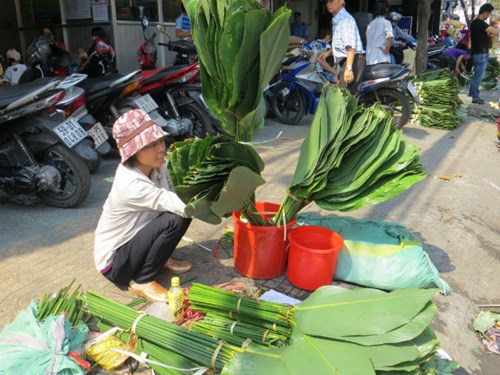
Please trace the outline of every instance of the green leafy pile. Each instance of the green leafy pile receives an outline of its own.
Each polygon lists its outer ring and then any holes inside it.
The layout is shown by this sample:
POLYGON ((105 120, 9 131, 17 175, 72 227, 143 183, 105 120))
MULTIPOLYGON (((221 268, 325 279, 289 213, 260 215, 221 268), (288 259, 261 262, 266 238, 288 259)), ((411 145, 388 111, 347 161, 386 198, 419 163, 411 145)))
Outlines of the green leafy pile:
POLYGON ((490 90, 494 89, 497 85, 498 81, 498 77, 500 74, 500 64, 497 57, 490 57, 487 65, 485 75, 480 85, 481 89, 490 90))
POLYGON ((432 69, 418 75, 414 80, 415 86, 423 104, 416 103, 414 107, 414 116, 417 122, 423 126, 447 130, 452 130, 460 126, 465 118, 466 112, 458 95, 461 89, 461 86, 457 78, 447 69, 432 69))
POLYGON ((188 216, 197 218, 210 224, 220 224, 222 217, 230 216, 232 212, 243 208, 248 209, 248 215, 255 211, 253 207, 253 195, 257 187, 266 182, 260 175, 264 167, 264 163, 255 150, 249 145, 236 142, 224 136, 214 136, 203 139, 196 138, 174 143, 169 150, 167 168, 176 192, 179 197, 186 205, 185 212, 188 216))
MULTIPOLYGON (((257 300, 252 297, 238 295, 194 283, 188 295, 193 310, 228 315, 239 321, 256 321, 260 324, 267 319, 275 326, 292 326, 292 332, 286 346, 266 349, 260 346, 250 345, 243 352, 237 353, 225 366, 222 373, 243 375, 248 374, 344 374, 350 375, 389 374, 420 374, 430 367, 440 343, 429 326, 436 310, 431 298, 437 293, 436 289, 401 289, 389 293, 373 289, 348 290, 331 286, 321 287, 295 307, 257 300)), ((206 326, 206 333, 210 335, 216 333, 206 326)))
POLYGON ((263 127, 264 119, 263 89, 277 71, 288 46, 290 9, 282 7, 273 14, 256 1, 240 0, 183 0, 191 20, 193 40, 196 45, 200 62, 203 96, 208 106, 219 119, 225 131, 243 141, 251 141, 255 131, 263 127))
POLYGON ((322 208, 327 210, 350 211, 369 205, 383 202, 405 191, 411 186, 425 177, 423 168, 419 161, 419 147, 401 139, 401 131, 393 128, 391 115, 377 104, 368 108, 357 104, 356 99, 346 92, 333 86, 325 86, 309 132, 302 146, 297 166, 286 196, 274 221, 280 223, 284 212, 288 222, 309 202, 313 201, 322 208))

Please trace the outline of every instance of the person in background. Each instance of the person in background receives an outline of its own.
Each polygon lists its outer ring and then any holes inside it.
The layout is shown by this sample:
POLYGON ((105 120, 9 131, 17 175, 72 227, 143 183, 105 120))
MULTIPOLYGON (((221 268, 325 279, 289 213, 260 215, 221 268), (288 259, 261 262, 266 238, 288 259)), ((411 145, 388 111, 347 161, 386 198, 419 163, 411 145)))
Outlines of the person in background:
POLYGON ((181 13, 177 19, 176 20, 176 27, 175 34, 176 32, 176 37, 191 41, 192 41, 191 26, 190 20, 186 12, 184 5, 181 2, 181 13))
MULTIPOLYGON (((57 47, 62 50, 67 51, 65 43, 61 41, 56 40, 55 35, 54 29, 49 25, 43 25, 40 30, 40 34, 47 38, 51 44, 57 47)), ((69 71, 68 67, 61 67, 57 66, 53 68, 54 76, 59 76, 64 77, 68 75, 69 71)))
POLYGON ((112 133, 117 145, 121 158, 113 183, 95 232, 94 255, 95 266, 102 275, 119 287, 127 287, 132 294, 140 295, 152 302, 167 302, 167 290, 154 280, 160 272, 181 273, 191 270, 191 263, 172 259, 172 254, 191 223, 191 219, 186 217, 184 213, 185 205, 172 190, 165 162, 166 147, 164 137, 168 135, 144 110, 133 109, 120 116, 113 125, 112 133))
POLYGON ((439 59, 441 68, 448 67, 457 75, 464 73, 466 70, 465 62, 470 58, 469 52, 459 48, 450 48, 442 53, 439 59))
POLYGON ((78 51, 81 61, 79 72, 86 74, 90 77, 95 77, 109 74, 114 71, 115 52, 112 46, 105 41, 105 32, 102 27, 96 26, 91 31, 91 35, 93 43, 90 48, 85 52, 82 48, 78 51))
MULTIPOLYGON (((303 48, 309 50, 319 53, 323 52, 331 49, 331 31, 328 29, 322 29, 318 34, 316 39, 303 45, 303 48)), ((329 65, 328 62, 318 60, 316 64, 316 71, 323 72, 324 76, 331 82, 335 82, 335 74, 332 72, 324 69, 323 64, 329 65)))
MULTIPOLYGON (((416 39, 414 38, 409 34, 403 31, 398 25, 399 22, 402 18, 401 14, 400 14, 396 12, 391 12, 388 16, 389 20, 391 23, 393 27, 393 33, 394 37, 401 45, 405 45, 409 43, 412 44, 416 44, 416 39)), ((395 45, 395 43, 392 44, 395 45)))
POLYGON ((370 22, 367 28, 366 39, 367 37, 366 55, 367 65, 372 65, 382 63, 391 63, 390 53, 390 49, 392 45, 393 33, 393 29, 391 23, 386 18, 388 10, 388 5, 386 1, 380 1, 376 4, 374 13, 377 17, 372 21, 370 22))
POLYGON ((327 10, 332 16, 332 49, 324 52, 319 56, 319 61, 325 70, 335 74, 339 71, 337 76, 339 81, 339 87, 347 87, 353 96, 358 92, 363 76, 366 61, 359 31, 356 23, 353 17, 344 8, 345 4, 345 0, 327 0, 326 5, 327 10), (329 56, 333 56, 334 62, 333 67, 328 64, 324 64, 329 56))
POLYGON ((500 35, 500 29, 490 25, 485 22, 490 16, 494 8, 489 2, 480 7, 478 16, 470 23, 471 41, 471 52, 474 69, 474 73, 468 95, 472 97, 472 103, 480 104, 484 104, 484 100, 479 95, 479 86, 484 77, 489 59, 489 35, 500 35))
POLYGON ((65 43, 61 41, 56 40, 55 35, 54 29, 49 25, 43 25, 40 30, 40 34, 46 37, 51 43, 59 48, 66 50, 67 50, 65 43))
POLYGON ((444 46, 449 47, 451 47, 455 45, 455 41, 451 38, 451 36, 449 32, 446 32, 445 34, 445 38, 443 40, 441 44, 444 46))
POLYGON ((21 62, 21 55, 15 48, 11 48, 6 52, 6 56, 9 62, 9 67, 6 69, 5 74, 3 79, 5 84, 12 85, 17 85, 22 75, 27 69, 26 65, 21 62))
POLYGON ((294 22, 290 24, 290 35, 306 39, 309 37, 309 33, 307 25, 303 22, 302 21, 300 12, 295 12, 294 15, 294 22))

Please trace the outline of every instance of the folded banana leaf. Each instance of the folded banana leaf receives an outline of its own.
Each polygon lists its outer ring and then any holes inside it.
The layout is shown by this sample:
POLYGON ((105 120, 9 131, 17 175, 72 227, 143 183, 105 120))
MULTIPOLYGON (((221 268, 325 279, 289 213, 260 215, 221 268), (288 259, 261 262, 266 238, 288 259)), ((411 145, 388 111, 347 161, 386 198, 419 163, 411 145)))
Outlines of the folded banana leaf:
POLYGON ((238 140, 251 141, 255 131, 263 127, 264 121, 263 89, 277 71, 288 46, 290 9, 282 6, 273 14, 256 1, 240 0, 183 0, 191 20, 193 39, 197 47, 200 64, 203 96, 207 104, 221 122, 221 126, 238 140))
POLYGON ((350 94, 333 86, 326 85, 323 90, 318 107, 309 132, 302 146, 296 169, 286 196, 274 220, 279 224, 284 212, 287 221, 296 215, 308 202, 313 201, 322 208, 329 210, 350 211, 369 205, 383 202, 405 191, 415 183, 426 177, 423 168, 419 162, 419 151, 418 147, 401 139, 401 131, 393 129, 391 115, 381 107, 376 105, 368 108, 358 104, 350 94))
POLYGON ((229 216, 233 211, 245 208, 251 204, 256 188, 266 182, 260 175, 264 167, 263 161, 251 146, 234 141, 224 136, 216 136, 203 139, 197 138, 175 143, 171 147, 168 154, 169 162, 167 166, 175 191, 181 200, 186 204, 185 213, 190 217, 195 217, 210 224, 219 224, 223 217, 229 216))

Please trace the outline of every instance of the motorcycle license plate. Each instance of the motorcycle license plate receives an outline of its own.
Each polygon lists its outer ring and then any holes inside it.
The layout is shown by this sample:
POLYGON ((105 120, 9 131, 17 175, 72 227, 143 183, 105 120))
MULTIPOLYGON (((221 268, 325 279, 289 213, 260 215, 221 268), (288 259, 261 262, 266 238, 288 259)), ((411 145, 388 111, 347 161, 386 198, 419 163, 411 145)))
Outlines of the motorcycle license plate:
POLYGON ((105 142, 106 142, 109 137, 104 128, 98 121, 91 129, 87 131, 88 135, 89 135, 93 138, 95 145, 94 149, 96 149, 100 146, 105 142))
POLYGON ((408 90, 415 100, 419 101, 421 99, 418 97, 418 93, 415 87, 412 82, 407 82, 407 86, 408 90))
POLYGON ((143 110, 148 113, 158 108, 159 106, 149 94, 145 94, 147 95, 144 95, 134 99, 134 103, 138 106, 137 107, 143 110))
POLYGON ((54 127, 54 131, 63 142, 70 148, 71 148, 77 144, 82 140, 87 137, 87 133, 78 122, 76 119, 70 117, 66 120, 58 125, 54 127))

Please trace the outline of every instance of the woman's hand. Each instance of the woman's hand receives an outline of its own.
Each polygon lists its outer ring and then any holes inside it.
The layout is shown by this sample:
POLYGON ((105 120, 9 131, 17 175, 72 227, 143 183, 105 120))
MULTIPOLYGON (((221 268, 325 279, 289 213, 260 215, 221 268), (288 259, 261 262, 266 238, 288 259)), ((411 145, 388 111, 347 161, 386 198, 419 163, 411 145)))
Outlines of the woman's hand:
POLYGON ((82 59, 86 60, 88 57, 87 52, 82 49, 79 49, 78 52, 79 57, 82 59))

